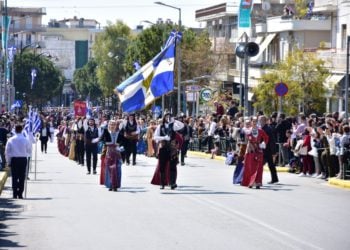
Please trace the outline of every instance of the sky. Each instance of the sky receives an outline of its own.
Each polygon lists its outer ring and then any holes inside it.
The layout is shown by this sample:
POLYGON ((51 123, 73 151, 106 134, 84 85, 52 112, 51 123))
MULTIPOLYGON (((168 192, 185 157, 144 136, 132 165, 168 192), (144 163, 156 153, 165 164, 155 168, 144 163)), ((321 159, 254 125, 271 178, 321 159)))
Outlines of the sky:
MULTIPOLYGON (((46 8, 46 14, 43 18, 43 24, 47 24, 50 19, 60 20, 66 18, 72 18, 76 16, 79 18, 94 19, 101 23, 101 26, 106 26, 107 20, 113 23, 117 20, 121 20, 133 29, 140 24, 146 26, 150 24, 143 23, 140 21, 147 20, 155 23, 159 17, 165 20, 169 18, 174 22, 178 24, 179 15, 179 11, 175 9, 155 4, 153 0, 99 0, 95 1, 89 0, 7 0, 8 6, 11 7, 41 7, 46 8)), ((200 23, 195 21, 195 12, 196 10, 227 2, 226 1, 214 0, 162 0, 163 3, 181 8, 182 24, 187 27, 200 27, 200 23)))

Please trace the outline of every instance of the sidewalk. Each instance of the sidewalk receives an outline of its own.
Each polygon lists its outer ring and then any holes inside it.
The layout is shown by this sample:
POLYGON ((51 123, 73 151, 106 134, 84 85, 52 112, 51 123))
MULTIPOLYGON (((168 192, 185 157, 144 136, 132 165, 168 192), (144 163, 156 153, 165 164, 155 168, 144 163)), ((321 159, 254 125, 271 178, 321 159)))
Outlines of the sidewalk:
MULTIPOLYGON (((350 189, 350 180, 343 180, 335 178, 329 178, 328 183, 329 185, 338 187, 350 189)), ((194 156, 198 156, 204 158, 210 159, 211 158, 211 154, 207 154, 203 152, 192 151, 188 151, 188 154, 194 156)), ((277 172, 287 172, 288 174, 288 168, 286 167, 276 167, 277 172)), ((226 158, 222 156, 214 156, 216 157, 212 160, 215 160, 224 162, 226 158)), ((269 171, 269 168, 266 166, 264 166, 264 171, 269 171)))
MULTIPOLYGON (((206 158, 210 159, 211 158, 211 154, 207 154, 203 152, 192 151, 188 151, 189 153, 189 155, 198 156, 203 157, 201 158, 206 158)), ((288 172, 288 168, 286 167, 276 167, 277 172, 288 172)), ((222 156, 215 156, 214 160, 225 161, 226 157, 222 156)), ((266 165, 264 168, 264 171, 269 171, 269 169, 266 165)))

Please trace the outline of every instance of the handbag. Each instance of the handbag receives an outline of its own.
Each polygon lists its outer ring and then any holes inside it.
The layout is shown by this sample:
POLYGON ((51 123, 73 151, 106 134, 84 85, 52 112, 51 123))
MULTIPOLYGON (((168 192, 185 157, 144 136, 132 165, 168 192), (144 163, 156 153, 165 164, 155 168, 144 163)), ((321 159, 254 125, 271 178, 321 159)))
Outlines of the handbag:
POLYGON ((307 146, 304 146, 300 147, 300 148, 298 152, 298 154, 304 156, 308 154, 308 151, 307 146))

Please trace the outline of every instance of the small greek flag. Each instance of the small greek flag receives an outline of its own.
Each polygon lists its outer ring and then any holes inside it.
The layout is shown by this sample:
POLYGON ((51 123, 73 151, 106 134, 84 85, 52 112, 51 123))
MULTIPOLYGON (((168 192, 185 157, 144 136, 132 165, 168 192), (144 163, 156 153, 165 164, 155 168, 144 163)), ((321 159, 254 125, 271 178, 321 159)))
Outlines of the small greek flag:
POLYGON ((24 128, 25 134, 29 135, 30 134, 34 134, 40 131, 41 127, 41 121, 39 116, 37 112, 30 109, 28 113, 28 115, 24 128))
POLYGON ((37 75, 37 71, 34 67, 31 71, 31 89, 32 89, 35 82, 35 80, 37 75))

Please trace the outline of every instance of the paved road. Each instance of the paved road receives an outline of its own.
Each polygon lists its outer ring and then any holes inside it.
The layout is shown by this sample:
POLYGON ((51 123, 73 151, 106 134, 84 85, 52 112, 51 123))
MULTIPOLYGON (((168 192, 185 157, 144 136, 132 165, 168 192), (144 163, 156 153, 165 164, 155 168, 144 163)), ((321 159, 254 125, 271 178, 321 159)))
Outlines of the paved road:
MULTIPOLYGON (((137 166, 123 166, 122 188, 117 192, 111 192, 98 184, 99 175, 86 175, 86 169, 59 155, 53 144, 49 144, 48 154, 38 154, 36 181, 31 172, 27 200, 11 200, 10 180, 8 180, 3 194, 0 198, 0 249, 13 249, 20 248, 37 250, 58 249, 138 249, 146 250, 171 249, 224 249, 350 249, 350 191, 328 186, 325 182, 314 179, 298 177, 292 174, 280 173, 281 185, 265 185, 262 190, 249 189, 231 184, 233 169, 219 161, 190 156, 186 160, 188 165, 179 167, 178 182, 179 188, 175 190, 159 190, 159 187, 149 184, 157 161, 142 156, 138 157, 137 166)), ((264 182, 269 181, 269 173, 265 173, 264 182)))

